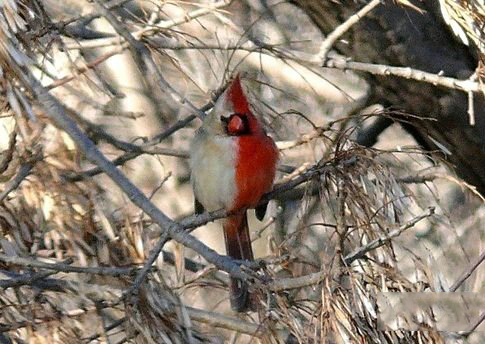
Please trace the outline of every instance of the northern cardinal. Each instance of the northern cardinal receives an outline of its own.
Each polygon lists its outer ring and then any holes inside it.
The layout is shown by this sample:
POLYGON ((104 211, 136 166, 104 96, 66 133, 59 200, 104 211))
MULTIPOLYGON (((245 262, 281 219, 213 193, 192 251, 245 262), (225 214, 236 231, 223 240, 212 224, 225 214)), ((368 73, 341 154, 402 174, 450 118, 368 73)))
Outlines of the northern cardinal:
MULTIPOLYGON (((223 220, 223 226, 227 255, 237 260, 254 260, 253 256, 246 209, 256 207, 256 216, 260 221, 264 216, 267 204, 258 206, 261 196, 271 190, 275 175, 278 158, 278 151, 272 138, 267 135, 260 122, 251 110, 238 74, 229 86, 217 100, 211 113, 206 116, 201 127, 196 133, 191 145, 191 181, 195 197, 195 213, 222 209, 238 212, 223 220)), ((230 284, 230 296, 231 306, 234 311, 243 312, 252 308, 247 284, 240 280, 232 278, 230 284)))

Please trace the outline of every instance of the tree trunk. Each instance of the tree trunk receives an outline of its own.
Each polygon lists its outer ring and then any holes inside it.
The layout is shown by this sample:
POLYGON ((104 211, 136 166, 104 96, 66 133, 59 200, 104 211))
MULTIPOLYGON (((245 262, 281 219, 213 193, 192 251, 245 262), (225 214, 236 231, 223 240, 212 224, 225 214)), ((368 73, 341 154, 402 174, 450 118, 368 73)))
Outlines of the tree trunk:
MULTIPOLYGON (((421 14, 414 10, 398 5, 390 0, 379 6, 353 26, 347 34, 342 37, 347 43, 338 42, 334 47, 338 52, 351 58, 355 61, 409 67, 433 73, 443 71, 445 76, 466 79, 474 72, 478 61, 476 52, 459 42, 442 19, 437 0, 413 3, 427 12, 421 14)), ((421 145, 430 150, 444 151, 440 145, 446 147, 444 156, 460 177, 470 184, 474 185, 481 194, 485 195, 485 101, 482 94, 475 94, 475 127, 469 124, 467 95, 462 92, 439 87, 428 83, 413 81, 391 76, 375 76, 367 73, 366 77, 372 88, 372 96, 368 99, 369 104, 378 103, 400 109, 408 113, 422 117, 431 117, 436 120, 406 118, 412 122, 404 125, 421 145)), ((294 3, 306 12, 324 35, 328 34, 363 6, 362 2, 350 1, 339 4, 329 0, 295 0, 294 3)))

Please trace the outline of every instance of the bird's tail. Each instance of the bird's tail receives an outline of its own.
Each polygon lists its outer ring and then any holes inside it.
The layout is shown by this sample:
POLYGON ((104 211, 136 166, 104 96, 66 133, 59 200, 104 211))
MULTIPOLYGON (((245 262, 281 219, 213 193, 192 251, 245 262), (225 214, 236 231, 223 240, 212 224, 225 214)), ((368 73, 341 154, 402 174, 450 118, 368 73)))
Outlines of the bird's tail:
MULTIPOLYGON (((246 210, 243 213, 232 216, 224 220, 223 226, 225 238, 226 250, 226 254, 234 259, 243 260, 254 260, 253 255, 247 217, 246 210)), ((231 278, 230 283, 230 300, 232 309, 237 312, 244 312, 251 309, 251 301, 247 283, 238 279, 231 278)))

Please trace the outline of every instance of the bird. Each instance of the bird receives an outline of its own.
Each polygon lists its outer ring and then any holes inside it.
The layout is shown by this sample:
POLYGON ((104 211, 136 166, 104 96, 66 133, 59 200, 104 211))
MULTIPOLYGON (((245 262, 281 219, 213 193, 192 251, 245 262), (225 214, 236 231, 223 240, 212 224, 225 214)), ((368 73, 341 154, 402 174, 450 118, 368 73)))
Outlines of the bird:
MULTIPOLYGON (((247 209, 255 208, 257 218, 261 221, 265 215, 267 204, 259 204, 263 195, 271 190, 274 182, 279 155, 275 142, 266 132, 261 122, 252 111, 248 99, 242 86, 239 72, 230 84, 216 101, 212 110, 204 119, 201 127, 197 130, 191 143, 190 152, 191 182, 195 198, 195 214, 223 209, 233 214, 222 220, 227 255, 237 260, 246 261, 254 260, 248 224, 247 209)), ((251 299, 247 282, 234 278, 230 278, 230 307, 237 312, 245 312, 254 309, 254 303, 251 299)))

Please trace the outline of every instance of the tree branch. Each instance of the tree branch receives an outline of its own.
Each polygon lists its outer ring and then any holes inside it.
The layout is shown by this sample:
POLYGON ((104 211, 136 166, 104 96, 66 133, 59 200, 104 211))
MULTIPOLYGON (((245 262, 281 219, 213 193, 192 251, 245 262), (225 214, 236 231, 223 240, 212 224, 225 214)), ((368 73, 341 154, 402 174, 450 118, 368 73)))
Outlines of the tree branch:
POLYGON ((440 86, 452 89, 456 89, 467 93, 472 92, 485 94, 485 86, 479 83, 469 79, 465 80, 461 80, 453 78, 418 70, 408 67, 397 67, 385 65, 349 61, 350 59, 335 55, 326 60, 325 67, 346 70, 352 70, 370 73, 375 75, 390 76, 395 76, 430 83, 434 85, 440 86))
POLYGON ((30 173, 35 164, 35 160, 32 160, 32 161, 21 164, 20 168, 16 176, 7 184, 5 188, 0 194, 0 202, 1 202, 7 197, 9 193, 18 187, 21 183, 30 173))
MULTIPOLYGON (((202 16, 209 14, 217 10, 227 6, 233 1, 231 0, 223 0, 215 3, 211 4, 204 8, 200 8, 196 10, 189 12, 182 16, 172 19, 164 21, 149 27, 146 27, 130 34, 136 40, 141 40, 145 35, 174 27, 191 21, 202 16)), ((79 49, 97 48, 122 44, 127 37, 114 37, 110 38, 95 39, 66 45, 66 49, 70 50, 79 49)), ((105 9, 109 9, 107 5, 105 9)))
POLYGON ((350 254, 345 257, 345 262, 347 265, 351 264, 354 260, 362 258, 366 255, 365 254, 382 246, 389 241, 394 238, 398 236, 403 232, 408 229, 413 227, 419 222, 424 219, 433 215, 435 210, 434 207, 429 207, 426 212, 414 218, 406 223, 402 225, 398 228, 393 230, 383 237, 378 238, 373 240, 367 244, 359 248, 350 254))
POLYGON ((481 323, 485 321, 485 312, 482 312, 480 316, 477 320, 477 321, 473 323, 467 331, 464 332, 466 333, 461 333, 461 335, 467 337, 479 327, 481 323))
POLYGON ((31 273, 23 274, 12 278, 8 280, 0 280, 0 288, 4 288, 3 289, 19 287, 25 285, 30 285, 37 281, 45 278, 51 275, 57 273, 52 271, 41 271, 43 272, 31 273))
MULTIPOLYGON (((344 261, 346 265, 350 265, 352 262, 365 256, 365 254, 383 245, 399 235, 406 230, 413 227, 422 220, 433 215, 435 209, 431 207, 421 215, 414 218, 396 229, 389 232, 386 236, 376 239, 361 247, 345 257, 344 261)), ((299 277, 278 279, 271 282, 266 286, 269 290, 278 291, 300 288, 317 284, 322 281, 328 272, 325 271, 318 272, 299 277)))
POLYGON ((485 259, 485 251, 483 251, 479 257, 473 262, 467 268, 458 279, 450 288, 450 292, 455 292, 471 275, 485 259))
MULTIPOLYGON (((22 71, 18 70, 17 72, 21 80, 26 87, 30 89, 42 108, 55 124, 62 129, 70 136, 87 159, 100 168, 114 181, 133 203, 141 209, 156 223, 161 227, 166 234, 178 242, 200 254, 209 262, 221 269, 240 279, 246 279, 247 275, 242 272, 238 264, 228 257, 219 255, 213 250, 189 234, 184 231, 182 226, 174 222, 155 206, 139 189, 100 152, 94 143, 85 136, 75 123, 67 116, 63 107, 53 96, 48 93, 45 89, 32 75, 29 71, 22 71)), ((162 248, 157 246, 156 250, 152 251, 150 258, 141 273, 147 271, 160 252, 157 250, 162 248)))
MULTIPOLYGON (((183 119, 178 121, 168 129, 152 138, 152 139, 140 146, 140 150, 132 152, 126 153, 110 162, 116 166, 121 165, 145 153, 145 149, 155 144, 159 143, 170 136, 177 131, 183 128, 195 119, 197 117, 195 115, 191 115, 183 119)), ((79 173, 73 172, 66 173, 62 176, 66 181, 73 182, 84 180, 86 178, 94 176, 104 172, 99 166, 79 173)), ((199 110, 204 111, 205 107, 204 107, 199 110)))
POLYGON ((59 272, 74 273, 84 273, 117 277, 130 275, 140 268, 105 267, 82 267, 74 266, 64 263, 46 263, 32 258, 28 258, 13 256, 9 256, 4 254, 0 254, 0 261, 10 264, 22 266, 28 268, 38 268, 52 270, 59 272))
POLYGON ((355 24, 362 18, 366 15, 381 3, 381 0, 373 0, 367 4, 360 10, 356 13, 351 16, 344 22, 334 29, 325 39, 320 46, 320 50, 318 54, 318 58, 322 64, 325 63, 328 53, 337 40, 351 28, 355 24))

